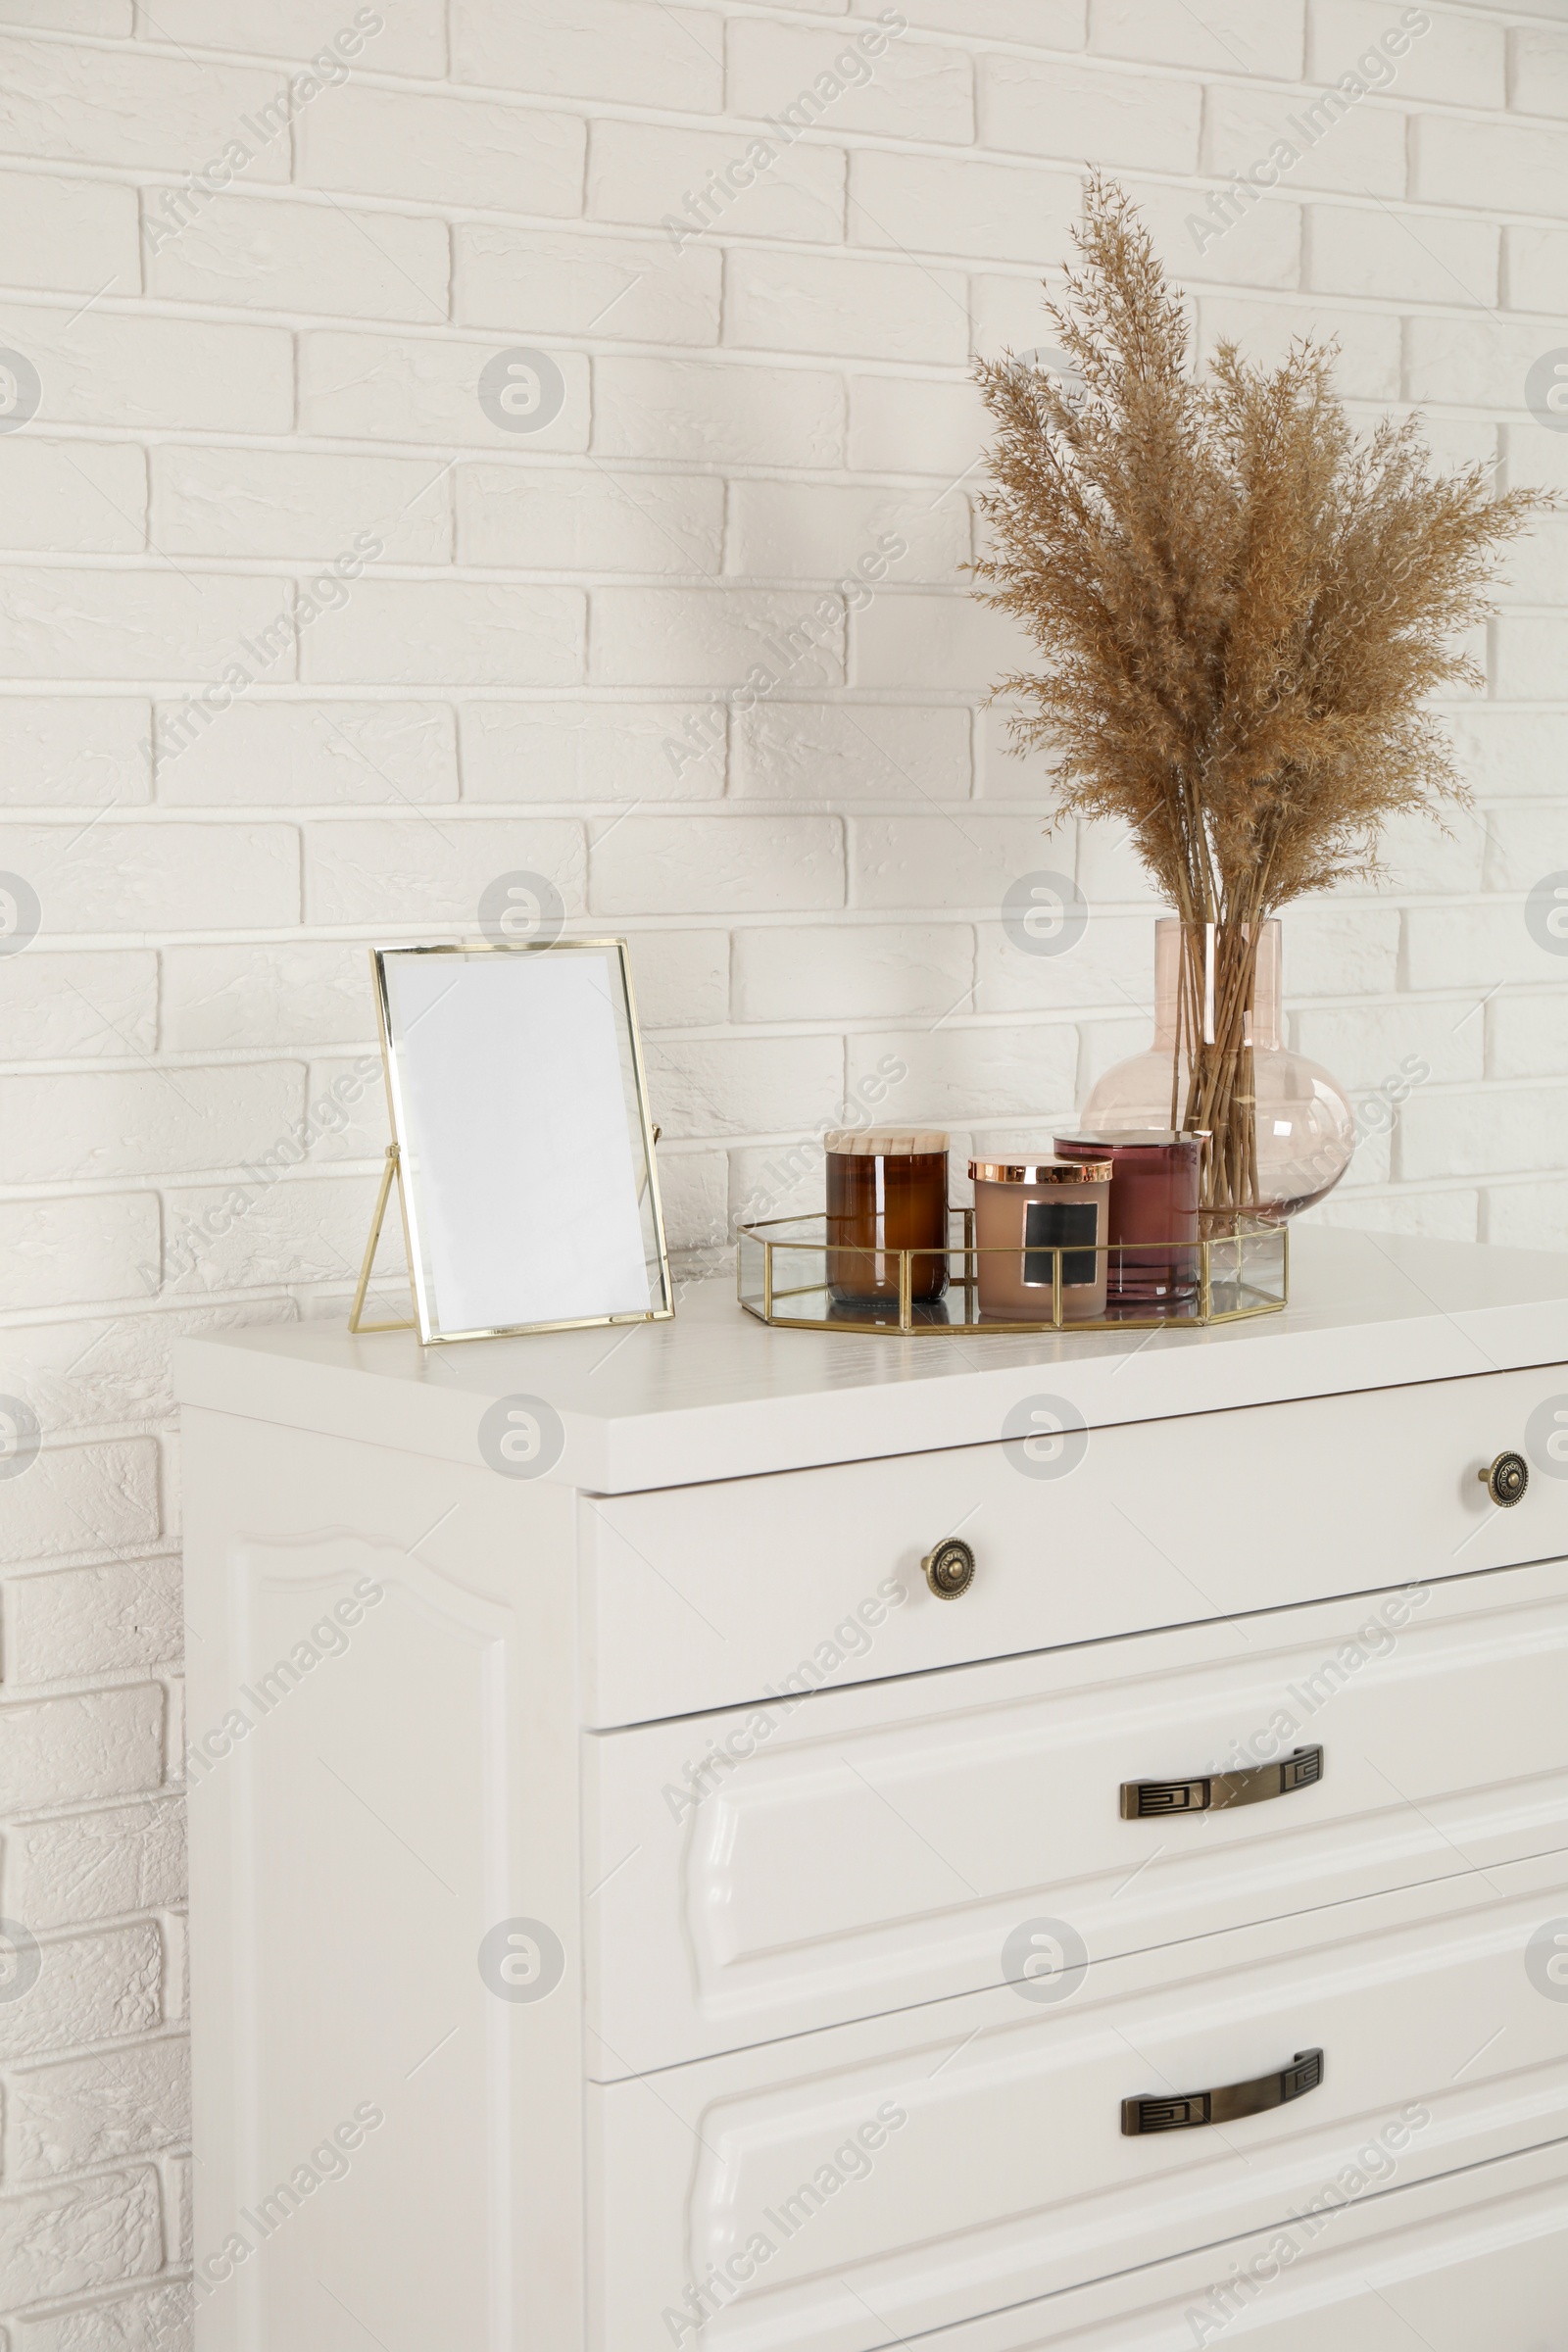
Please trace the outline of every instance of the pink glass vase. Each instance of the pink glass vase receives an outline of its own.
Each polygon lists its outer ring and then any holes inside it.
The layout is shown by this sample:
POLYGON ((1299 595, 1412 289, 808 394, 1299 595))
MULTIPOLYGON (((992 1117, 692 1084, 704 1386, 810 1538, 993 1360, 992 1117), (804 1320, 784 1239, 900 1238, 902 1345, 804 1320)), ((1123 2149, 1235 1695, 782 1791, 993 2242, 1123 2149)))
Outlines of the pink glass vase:
POLYGON ((1205 1228, 1214 1233, 1239 1215, 1289 1218, 1325 1197, 1344 1175, 1354 1150, 1353 1114, 1342 1090, 1325 1070, 1283 1046, 1280 1022, 1281 939, 1278 919, 1250 926, 1187 925, 1169 916, 1155 923, 1155 1021, 1152 1047, 1113 1067, 1097 1083, 1081 1114, 1085 1130, 1207 1132, 1201 1198, 1205 1228))

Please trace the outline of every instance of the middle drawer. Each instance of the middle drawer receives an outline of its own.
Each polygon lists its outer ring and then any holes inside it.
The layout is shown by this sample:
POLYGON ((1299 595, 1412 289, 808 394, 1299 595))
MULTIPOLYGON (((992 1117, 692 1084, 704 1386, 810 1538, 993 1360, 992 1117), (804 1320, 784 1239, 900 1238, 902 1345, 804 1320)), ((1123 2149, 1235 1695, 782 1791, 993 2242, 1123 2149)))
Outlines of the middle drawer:
POLYGON ((603 2081, 997 1985, 1024 1964, 1006 1941, 1022 1917, 1068 1920, 1094 1962, 1568 1846, 1568 1761, 1561 1733, 1568 1659, 1568 1562, 1557 1561, 921 1675, 586 1738, 585 1929, 592 2076, 603 2081), (1164 1810, 1123 1819, 1123 1784, 1171 1783, 1142 1800, 1164 1810), (1281 1760, 1320 1746, 1321 1775, 1280 1773, 1281 1760), (1235 1777, 1206 1793, 1191 1785, 1218 1773, 1235 1777))

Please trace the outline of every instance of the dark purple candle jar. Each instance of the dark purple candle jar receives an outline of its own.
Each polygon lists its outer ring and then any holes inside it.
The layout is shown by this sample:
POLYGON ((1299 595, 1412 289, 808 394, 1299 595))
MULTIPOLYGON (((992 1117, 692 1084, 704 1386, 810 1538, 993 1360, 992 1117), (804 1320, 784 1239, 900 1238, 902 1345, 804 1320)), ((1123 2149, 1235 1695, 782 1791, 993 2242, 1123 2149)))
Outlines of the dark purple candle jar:
POLYGON ((1203 1134, 1105 1129, 1054 1139, 1054 1152, 1060 1157, 1112 1160, 1108 1238, 1110 1246, 1106 1303, 1170 1305, 1191 1300, 1199 1290, 1199 1197, 1203 1134))

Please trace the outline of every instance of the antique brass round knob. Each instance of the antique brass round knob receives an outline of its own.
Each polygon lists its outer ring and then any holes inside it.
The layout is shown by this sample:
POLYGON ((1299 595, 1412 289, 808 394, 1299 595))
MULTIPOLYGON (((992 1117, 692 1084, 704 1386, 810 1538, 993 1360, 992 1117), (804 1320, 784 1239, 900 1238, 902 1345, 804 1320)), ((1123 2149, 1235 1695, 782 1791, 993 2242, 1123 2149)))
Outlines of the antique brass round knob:
POLYGON ((931 1592, 942 1598, 957 1597, 969 1589, 975 1577, 975 1556, 969 1544, 956 1537, 942 1541, 921 1562, 931 1592))
POLYGON ((1494 1501, 1503 1507, 1511 1507, 1519 1502, 1525 1494, 1529 1480, 1528 1464, 1517 1451, 1501 1451, 1490 1465, 1477 1471, 1478 1478, 1487 1488, 1494 1501))

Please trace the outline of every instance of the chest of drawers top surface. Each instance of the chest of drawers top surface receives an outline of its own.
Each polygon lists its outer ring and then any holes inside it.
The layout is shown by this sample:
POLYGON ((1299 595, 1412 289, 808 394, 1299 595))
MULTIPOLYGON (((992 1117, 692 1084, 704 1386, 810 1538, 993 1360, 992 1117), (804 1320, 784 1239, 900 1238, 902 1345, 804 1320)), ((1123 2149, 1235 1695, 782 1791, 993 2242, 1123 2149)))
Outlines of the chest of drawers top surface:
POLYGON ((421 1348, 411 1332, 351 1336, 335 1323, 275 1325, 181 1342, 176 1351, 176 1386, 182 1402, 458 1462, 474 1462, 482 1416, 502 1399, 542 1401, 559 1424, 560 1449, 541 1476, 593 1494, 622 1494, 994 1442, 1006 1434, 1007 1413, 1048 1392, 1092 1428, 1485 1374, 1568 1360, 1568 1255, 1308 1228, 1293 1237, 1292 1303, 1281 1313, 1209 1329, 955 1339, 765 1330, 743 1313, 722 1277, 688 1286, 673 1323, 421 1348))

